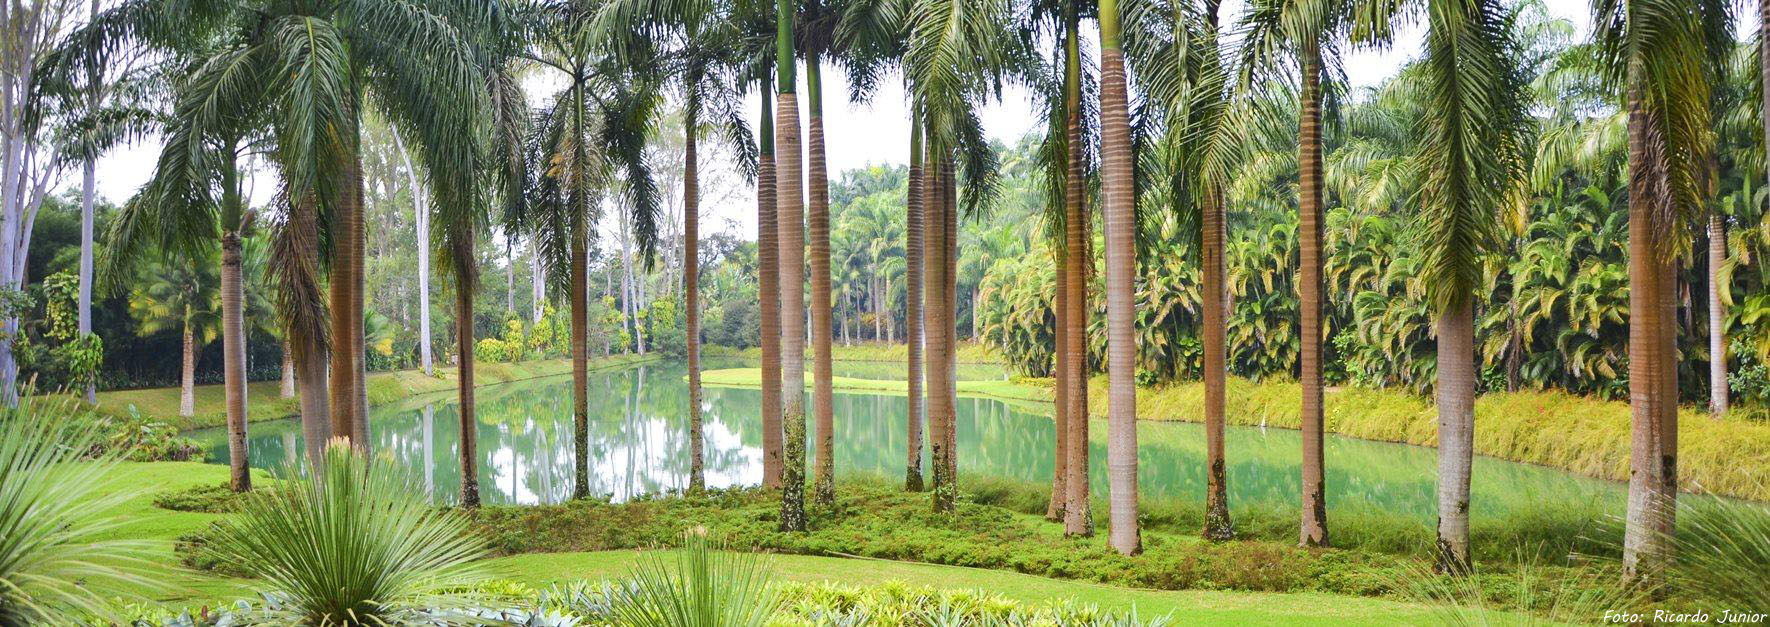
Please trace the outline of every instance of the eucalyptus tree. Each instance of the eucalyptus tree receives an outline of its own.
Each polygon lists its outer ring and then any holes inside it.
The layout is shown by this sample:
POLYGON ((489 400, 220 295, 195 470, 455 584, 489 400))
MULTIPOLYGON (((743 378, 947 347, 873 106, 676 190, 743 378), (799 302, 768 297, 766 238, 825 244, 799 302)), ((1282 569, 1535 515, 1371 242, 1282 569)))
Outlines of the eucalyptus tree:
POLYGON ((1415 244, 1421 255, 1418 276, 1436 320, 1437 354, 1436 385, 1439 437, 1437 556, 1439 570, 1462 575, 1470 572, 1468 511, 1475 422, 1476 365, 1474 308, 1479 294, 1485 290, 1484 258, 1503 248, 1499 216, 1524 205, 1526 151, 1534 139, 1519 45, 1512 32, 1511 14, 1497 0, 1421 0, 1417 6, 1388 6, 1395 13, 1361 12, 1354 35, 1385 46, 1411 15, 1423 17, 1426 27, 1424 57, 1398 80, 1419 105, 1420 117, 1413 148, 1413 169, 1423 176, 1416 193, 1418 234, 1415 244))
POLYGON ((532 41, 528 59, 555 71, 565 82, 535 116, 528 163, 534 169, 527 201, 503 217, 507 224, 534 237, 551 275, 567 282, 564 290, 571 295, 574 414, 574 498, 589 497, 588 372, 589 299, 587 282, 589 246, 605 195, 620 196, 631 212, 630 220, 622 220, 623 232, 630 221, 642 252, 649 258, 656 245, 657 196, 650 172, 644 161, 645 128, 654 116, 657 99, 655 84, 634 75, 615 58, 610 40, 596 24, 603 6, 584 0, 562 0, 545 4, 526 16, 532 41))
POLYGON ((929 442, 933 453, 933 505, 936 511, 949 512, 955 508, 956 486, 955 310, 956 296, 958 221, 960 204, 975 217, 989 205, 996 191, 996 156, 985 139, 976 109, 988 98, 999 97, 1000 86, 1010 75, 1039 76, 1038 59, 1011 29, 1010 8, 1006 0, 923 0, 912 4, 904 16, 907 46, 903 56, 904 73, 923 132, 925 257, 927 265, 925 297, 929 442), (959 178, 964 178, 964 199, 960 198, 959 178))
POLYGON ((1731 19, 1725 0, 1599 0, 1593 3, 1596 42, 1607 82, 1617 87, 1628 122, 1629 302, 1629 381, 1632 428, 1630 484, 1623 555, 1625 571, 1632 577, 1656 578, 1670 558, 1671 535, 1675 527, 1678 381, 1677 376, 1677 271, 1679 254, 1691 237, 1690 226, 1709 192, 1705 173, 1715 140, 1711 125, 1712 85, 1730 47, 1731 19))
POLYGON ((1328 542, 1323 451, 1323 339, 1326 334, 1323 315, 1323 200, 1322 81, 1324 73, 1338 74, 1338 47, 1349 24, 1353 4, 1348 0, 1254 0, 1242 18, 1242 89, 1256 89, 1255 78, 1260 72, 1277 72, 1281 61, 1296 68, 1298 89, 1299 241, 1301 264, 1299 283, 1301 349, 1300 360, 1302 455, 1302 489, 1300 543, 1305 546, 1326 546, 1328 542))

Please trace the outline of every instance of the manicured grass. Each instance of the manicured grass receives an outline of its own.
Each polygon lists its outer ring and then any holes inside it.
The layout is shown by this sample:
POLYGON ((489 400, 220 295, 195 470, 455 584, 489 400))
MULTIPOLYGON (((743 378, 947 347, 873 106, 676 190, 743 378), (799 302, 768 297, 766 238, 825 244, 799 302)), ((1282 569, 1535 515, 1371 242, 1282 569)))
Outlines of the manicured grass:
MULTIPOLYGON (((903 363, 907 361, 907 345, 902 343, 863 342, 849 345, 836 344, 831 347, 832 359, 842 361, 874 361, 903 363)), ((962 341, 957 344, 956 363, 967 364, 1002 364, 1003 359, 1000 353, 989 346, 973 341, 962 341)), ((754 347, 737 352, 739 356, 749 359, 760 359, 761 355, 760 348, 754 347)), ((808 344, 804 351, 808 365, 813 356, 813 348, 808 344)))
MULTIPOLYGON (((119 464, 103 489, 107 492, 119 492, 131 495, 105 515, 116 523, 103 538, 132 540, 141 542, 142 559, 157 567, 151 580, 157 585, 136 588, 135 593, 157 601, 182 602, 194 599, 221 600, 254 595, 249 582, 181 568, 173 547, 179 536, 203 530, 221 515, 208 513, 171 511, 157 507, 152 503, 159 493, 223 483, 229 479, 227 466, 188 462, 125 462, 119 464)), ((268 485, 271 479, 267 472, 254 470, 254 485, 268 485)))
MULTIPOLYGON (((168 424, 182 430, 220 426, 225 423, 224 392, 221 385, 201 385, 194 388, 195 412, 191 417, 179 417, 180 389, 176 387, 109 391, 98 393, 98 412, 113 415, 127 415, 131 406, 147 418, 168 424)), ((418 394, 454 390, 457 384, 457 368, 437 366, 434 376, 425 375, 420 369, 370 373, 367 379, 369 405, 376 405, 397 401, 418 394)), ((557 359, 512 363, 476 362, 476 387, 571 373, 570 359, 557 359)), ((270 420, 298 415, 298 399, 280 397, 280 380, 248 383, 248 402, 253 420, 270 420)), ((591 360, 591 370, 618 368, 662 358, 656 355, 621 354, 591 360)))
MULTIPOLYGON (((957 395, 966 397, 989 398, 1019 403, 1028 402, 1049 402, 1049 394, 1035 387, 1011 381, 962 381, 958 382, 957 395)), ((756 388, 761 386, 761 370, 757 368, 733 368, 702 371, 702 385, 714 387, 756 388)), ((907 382, 902 380, 887 380, 834 376, 831 381, 833 390, 847 392, 885 394, 907 394, 907 382)), ((812 382, 809 377, 806 381, 808 388, 812 382)))

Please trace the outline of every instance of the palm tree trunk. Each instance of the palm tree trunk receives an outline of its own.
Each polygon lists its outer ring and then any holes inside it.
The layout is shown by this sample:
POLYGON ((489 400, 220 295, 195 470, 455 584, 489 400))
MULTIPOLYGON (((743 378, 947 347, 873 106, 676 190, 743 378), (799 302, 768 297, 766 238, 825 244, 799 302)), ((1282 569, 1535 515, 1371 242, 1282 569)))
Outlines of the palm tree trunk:
POLYGON ((806 334, 803 284, 805 246, 802 162, 799 118, 794 90, 793 5, 786 0, 777 0, 777 55, 778 115, 777 225, 780 237, 780 299, 783 321, 781 334, 784 450, 782 505, 780 527, 782 531, 804 531, 807 527, 804 499, 805 479, 804 340, 806 334))
POLYGON ((1203 384, 1205 392, 1205 425, 1207 436, 1207 481, 1204 538, 1219 541, 1232 539, 1235 534, 1227 503, 1225 444, 1226 375, 1226 282, 1224 258, 1225 235, 1224 210, 1220 193, 1214 189, 1206 194, 1206 201, 1201 211, 1202 244, 1201 248, 1203 353, 1203 384))
POLYGON ((1328 546, 1324 476, 1323 426, 1324 422, 1322 363, 1322 150, 1320 127, 1322 97, 1320 89, 1321 60, 1318 47, 1311 41, 1302 52, 1302 81, 1299 140, 1300 190, 1299 213, 1301 352, 1300 358, 1302 465, 1302 494, 1300 544, 1304 546, 1328 546))
POLYGON ((303 266, 303 271, 294 273, 294 283, 282 286, 285 299, 296 301, 306 300, 284 309, 287 353, 294 364, 299 385, 300 407, 304 444, 310 466, 317 469, 321 464, 331 431, 327 384, 329 357, 325 331, 326 323, 317 305, 320 300, 317 265, 318 254, 317 199, 310 193, 292 205, 285 232, 288 244, 294 248, 290 262, 303 266), (306 291, 307 299, 293 298, 294 293, 306 291))
POLYGON ((1125 71, 1116 33, 1116 13, 1106 12, 1113 0, 1102 1, 1101 109, 1102 139, 1102 188, 1106 243, 1106 281, 1108 337, 1109 415, 1108 473, 1110 489, 1110 521, 1109 544, 1123 555, 1134 555, 1142 551, 1137 509, 1137 454, 1135 370, 1136 366, 1134 280, 1136 262, 1132 160, 1125 71))
POLYGON ((924 372, 924 299, 925 213, 927 185, 924 163, 922 114, 912 102, 911 111, 911 144, 906 203, 906 242, 905 246, 906 270, 905 329, 906 335, 908 406, 905 419, 907 430, 907 450, 905 486, 908 491, 917 492, 924 490, 922 466, 923 436, 922 432, 926 403, 923 396, 924 372))
POLYGON ((1461 575, 1470 572, 1469 539, 1469 500, 1474 431, 1474 401, 1476 384, 1473 305, 1471 296, 1463 295, 1446 307, 1437 320, 1438 361, 1436 391, 1439 420, 1438 455, 1438 524, 1437 529, 1438 571, 1461 575))
POLYGON ((286 399, 296 397, 296 384, 293 349, 289 340, 285 338, 282 343, 282 359, 281 374, 280 397, 286 399))
POLYGON ((1675 379, 1666 382, 1667 343, 1662 340, 1669 330, 1676 333, 1664 304, 1671 301, 1663 292, 1669 291, 1665 280, 1669 275, 1659 242, 1660 232, 1648 186, 1653 183, 1647 170, 1647 115, 1638 93, 1631 93, 1628 105, 1629 125, 1629 278, 1630 282, 1629 377, 1632 431, 1630 463, 1631 467, 1623 559, 1627 578, 1656 580, 1670 555, 1663 529, 1670 527, 1676 493, 1665 491, 1668 484, 1675 486, 1675 432, 1668 432, 1667 426, 1675 427, 1675 397, 1675 379), (1668 408, 1674 417, 1669 426, 1665 418, 1668 408))
MULTIPOLYGON (((459 411, 461 491, 459 505, 471 510, 481 505, 478 481, 477 426, 475 411, 473 332, 473 286, 472 267, 467 263, 456 263, 456 329, 459 364, 457 392, 459 411)), ((458 260, 472 260, 472 233, 468 231, 454 252, 458 260)))
POLYGON ((776 211, 777 195, 773 122, 770 98, 772 82, 765 72, 760 85, 761 112, 760 135, 761 147, 758 166, 758 233, 759 295, 761 315, 760 327, 762 360, 763 485, 767 488, 780 488, 782 484, 782 453, 783 441, 782 424, 781 303, 779 250, 780 238, 776 211))
POLYGON ((352 411, 351 436, 353 445, 360 454, 369 455, 371 443, 367 424, 368 418, 366 388, 365 295, 366 226, 365 181, 360 157, 352 160, 347 171, 355 226, 348 232, 352 248, 350 292, 351 296, 350 341, 352 365, 351 383, 355 406, 352 411))
POLYGON ((946 225, 946 158, 943 150, 931 148, 929 161, 932 172, 927 174, 927 197, 924 207, 926 280, 925 297, 926 301, 927 375, 929 439, 932 455, 933 487, 933 507, 936 512, 951 512, 955 506, 956 487, 947 462, 950 452, 946 434, 950 416, 951 381, 947 376, 947 330, 951 325, 950 310, 945 303, 947 272, 945 233, 946 225))
POLYGON ((944 333, 943 359, 944 375, 947 385, 943 399, 944 433, 947 447, 945 458, 947 466, 946 472, 952 486, 951 497, 956 499, 958 455, 957 450, 956 375, 957 351, 957 270, 959 257, 957 243, 959 237, 957 200, 956 171, 953 159, 948 157, 941 163, 943 191, 942 198, 945 205, 945 224, 943 228, 945 272, 942 281, 945 293, 942 302, 944 319, 948 322, 941 327, 944 333))
POLYGON ((335 210, 334 222, 337 234, 330 271, 330 304, 332 347, 329 394, 332 413, 331 424, 333 437, 349 439, 353 448, 366 454, 366 437, 359 437, 358 418, 358 375, 362 360, 362 342, 357 338, 362 316, 360 293, 361 283, 358 271, 362 249, 362 232, 364 228, 360 195, 361 171, 360 162, 353 156, 348 168, 346 188, 339 191, 340 201, 335 210))
POLYGON ((689 396, 690 461, 689 494, 698 494, 704 491, 704 447, 701 408, 702 396, 699 354, 700 328, 698 273, 698 194, 696 140, 697 122, 695 104, 691 103, 685 110, 685 149, 683 219, 683 279, 689 396))
MULTIPOLYGON (((833 369, 831 360, 832 312, 828 187, 823 136, 820 59, 816 54, 809 54, 806 63, 809 115, 807 133, 807 148, 809 188, 808 218, 811 283, 811 315, 814 368, 813 407, 816 433, 814 504, 826 505, 834 503, 833 369)), ((846 342, 847 324, 844 318, 844 336, 846 342)))
POLYGON ((572 499, 582 499, 590 497, 588 466, 589 445, 588 440, 588 305, 587 283, 588 229, 586 211, 574 211, 573 239, 570 264, 571 302, 571 344, 573 383, 573 443, 574 449, 573 466, 574 478, 572 499))
POLYGON ((1721 298, 1727 286, 1722 284, 1720 271, 1726 260, 1725 230, 1719 213, 1711 210, 1708 226, 1708 250, 1709 292, 1708 296, 1710 371, 1710 401, 1709 408, 1711 416, 1718 417, 1725 415, 1729 407, 1729 395, 1727 375, 1727 337, 1724 305, 1721 298))
POLYGON ((224 385, 228 430, 230 469, 230 487, 237 493, 251 490, 251 482, 247 446, 246 385, 245 362, 246 358, 241 233, 229 230, 222 235, 221 293, 223 325, 224 385))
POLYGON ((1094 533, 1091 509, 1088 385, 1088 292, 1091 238, 1081 134, 1081 77, 1079 45, 1079 21, 1074 8, 1069 8, 1065 20, 1065 95, 1067 158, 1063 288, 1066 308, 1063 323, 1065 349, 1058 365, 1064 371, 1067 390, 1065 412, 1068 450, 1066 464, 1064 517, 1065 535, 1090 536, 1094 533))
POLYGON ((1055 279, 1054 286, 1054 317, 1055 331, 1053 340, 1054 356, 1054 451, 1052 489, 1046 512, 1046 519, 1058 523, 1064 520, 1064 506, 1067 500, 1068 424, 1068 371, 1064 364, 1070 349, 1067 340, 1066 326, 1068 310, 1068 292, 1066 286, 1067 254, 1060 246, 1054 250, 1055 279))
POLYGON ((181 393, 180 398, 180 417, 189 417, 194 415, 194 376, 195 372, 196 346, 192 322, 193 316, 191 306, 187 303, 184 307, 182 331, 181 393))

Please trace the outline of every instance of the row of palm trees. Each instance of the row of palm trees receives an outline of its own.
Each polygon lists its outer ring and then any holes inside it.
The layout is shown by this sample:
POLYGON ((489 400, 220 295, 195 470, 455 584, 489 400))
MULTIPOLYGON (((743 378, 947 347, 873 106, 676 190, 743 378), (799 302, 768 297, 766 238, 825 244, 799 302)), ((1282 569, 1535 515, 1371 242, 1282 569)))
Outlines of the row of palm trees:
MULTIPOLYGON (((1086 347, 1092 184, 1097 178, 1105 255, 1111 546, 1138 553, 1134 289, 1141 213, 1155 205, 1197 217, 1205 298, 1203 337, 1210 475, 1206 537, 1232 538, 1224 481, 1223 195, 1245 133, 1276 132, 1254 95, 1287 88, 1296 94, 1303 450, 1300 543, 1328 545, 1322 423, 1322 109, 1344 47, 1389 45, 1403 26, 1425 24, 1426 139, 1413 157, 1427 180, 1416 203, 1428 229, 1424 270, 1438 327, 1441 482, 1439 541, 1446 570, 1466 569, 1474 388, 1472 312, 1483 254, 1494 250, 1496 216, 1516 202, 1529 126, 1510 7, 1497 0, 1254 0, 1228 36, 1217 1, 1112 0, 1011 3, 1007 0, 534 0, 525 2, 361 0, 123 0, 75 30, 51 65, 60 76, 89 75, 120 55, 150 52, 186 69, 161 130, 165 140, 154 178, 117 218, 106 268, 123 268, 149 253, 187 256, 220 245, 229 432, 245 432, 240 240, 262 221, 275 231, 271 265, 301 384, 304 431, 310 443, 341 436, 367 451, 362 351, 363 319, 363 181, 358 130, 365 109, 379 109, 408 140, 425 175, 437 262, 451 278, 462 320, 471 319, 474 239, 494 221, 539 243, 548 273, 572 294, 577 496, 587 496, 587 252, 603 197, 616 197, 648 258, 657 245, 657 197, 644 156, 646 131, 665 93, 676 95, 685 110, 684 242, 691 399, 698 398, 697 135, 707 131, 730 145, 757 177, 763 316, 765 484, 782 488, 781 528, 805 529, 804 272, 811 271, 812 414, 819 436, 813 500, 833 503, 829 217, 821 67, 836 63, 863 96, 895 69, 909 88, 912 122, 907 231, 911 402, 906 487, 921 488, 921 413, 926 411, 934 508, 950 512, 957 501, 954 392, 958 218, 988 211, 997 169, 977 112, 1013 81, 1040 95, 1049 130, 1042 153, 1058 273, 1057 466, 1049 512, 1073 535, 1090 535, 1086 347), (249 145, 264 149, 283 181, 275 216, 255 216, 240 194, 241 155, 249 145), (519 65, 549 68, 560 89, 534 113, 515 75, 519 65), (763 91, 760 137, 752 141, 737 105, 752 81, 763 91), (1085 55, 1080 25, 1090 17, 1098 25, 1098 57, 1085 55), (806 92, 802 126, 798 86, 802 59, 806 92)), ((1663 553, 1676 491, 1674 289, 1665 279, 1703 196, 1702 162, 1710 144, 1709 85, 1732 20, 1721 0, 1599 0, 1593 7, 1608 79, 1630 119, 1631 394, 1636 434, 1626 562, 1633 569, 1663 553)), ((473 424, 472 326, 459 324, 461 423, 473 424)), ((463 506, 476 506, 471 437, 463 440, 463 506)), ((236 469, 235 489, 248 489, 249 476, 236 469)), ((691 490, 704 483, 692 464, 691 490)))

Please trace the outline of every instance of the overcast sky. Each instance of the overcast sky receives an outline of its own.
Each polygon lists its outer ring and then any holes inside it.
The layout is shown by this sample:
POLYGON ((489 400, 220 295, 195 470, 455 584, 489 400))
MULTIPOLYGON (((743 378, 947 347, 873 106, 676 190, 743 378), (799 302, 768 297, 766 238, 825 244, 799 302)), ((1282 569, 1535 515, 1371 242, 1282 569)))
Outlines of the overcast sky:
MULTIPOLYGON (((909 124, 906 115, 906 99, 900 77, 886 77, 878 94, 869 103, 851 104, 845 78, 835 67, 824 68, 826 144, 831 179, 835 180, 841 171, 878 163, 903 163, 907 160, 909 124)), ((99 172, 100 194, 116 202, 130 196, 150 175, 159 146, 152 141, 116 151, 101 160, 99 172)), ((1348 80, 1354 87, 1373 86, 1394 73, 1409 60, 1418 55, 1422 40, 1421 28, 1413 28, 1402 33, 1393 49, 1382 52, 1361 51, 1348 54, 1343 63, 1348 80)), ((749 186, 735 186, 724 193, 703 199, 703 232, 724 231, 731 222, 737 224, 740 236, 753 239, 755 220, 754 191, 749 186)), ((1010 88, 1000 102, 990 104, 981 114, 989 137, 1009 144, 1036 127, 1033 103, 1024 90, 1010 88)), ((1589 0, 1546 0, 1552 15, 1573 21, 1580 39, 1590 31, 1589 0)), ((1231 24, 1242 0, 1230 0, 1224 4, 1224 24, 1231 24)), ((256 187, 256 202, 264 202, 276 185, 262 180, 256 187)), ((1755 29, 1756 18, 1750 11, 1742 11, 1741 30, 1755 29)), ((754 124, 760 106, 754 93, 746 101, 751 120, 754 124)), ((730 169, 728 163, 706 163, 703 167, 730 169)), ((78 187, 77 177, 69 177, 65 185, 78 187)))

